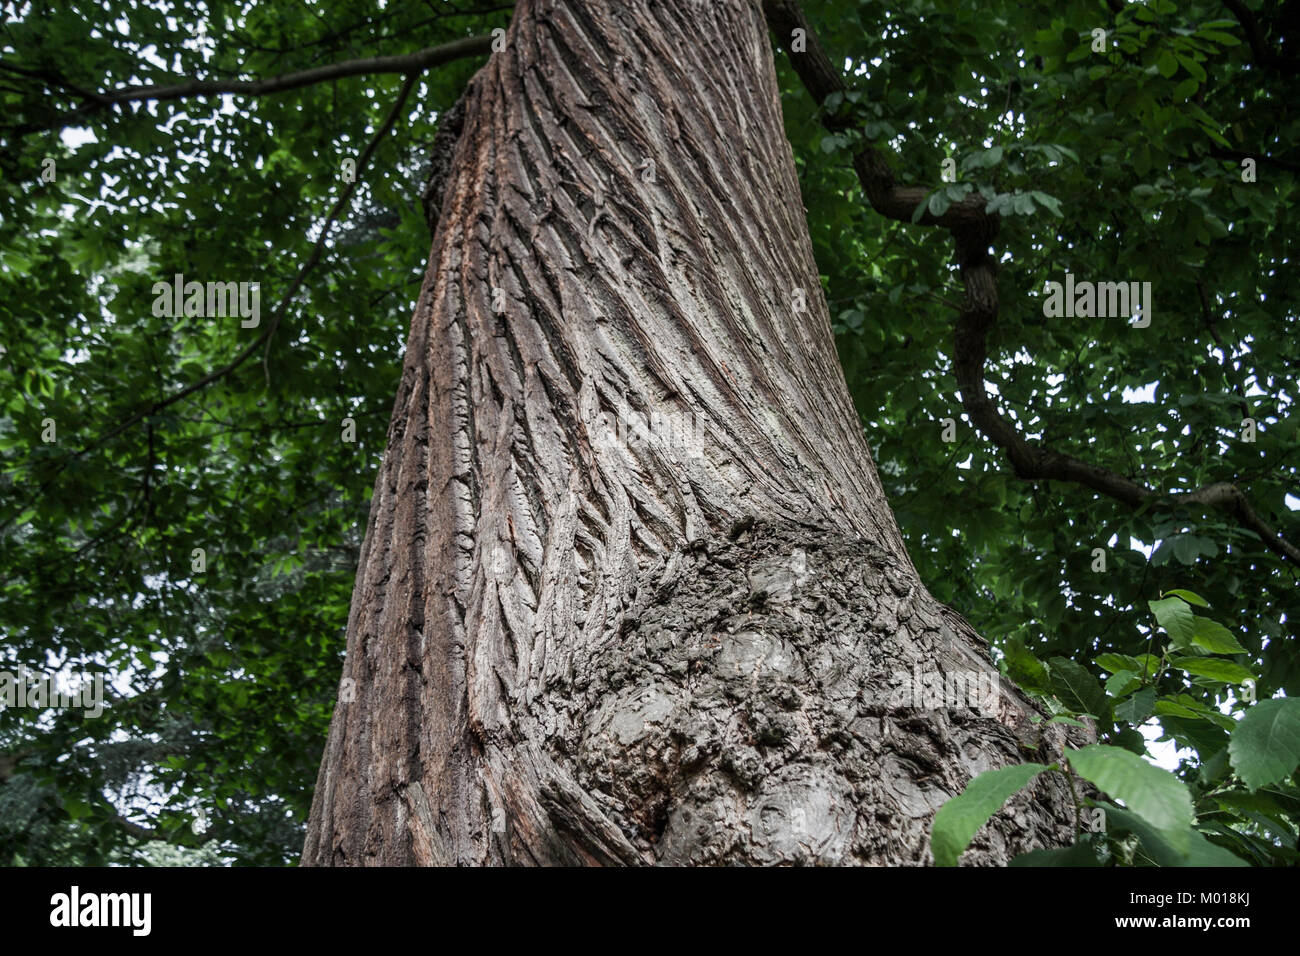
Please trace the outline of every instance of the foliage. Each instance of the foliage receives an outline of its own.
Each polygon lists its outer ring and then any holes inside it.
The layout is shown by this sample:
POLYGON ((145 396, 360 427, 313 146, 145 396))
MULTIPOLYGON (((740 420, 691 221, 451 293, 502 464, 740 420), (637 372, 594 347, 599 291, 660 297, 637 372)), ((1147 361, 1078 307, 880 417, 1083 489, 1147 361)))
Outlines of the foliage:
POLYGON ((1041 699, 1058 720, 1090 720, 1102 742, 1070 749, 1063 762, 1019 764, 984 772, 941 808, 933 823, 932 848, 937 865, 954 865, 981 826, 1013 795, 1045 771, 1066 776, 1076 800, 1076 843, 1073 848, 1027 853, 1024 864, 1206 866, 1293 865, 1300 860, 1296 847, 1300 810, 1300 700, 1281 698, 1255 701, 1256 678, 1245 665, 1251 656, 1228 629, 1191 609, 1208 603, 1194 592, 1176 588, 1148 604, 1158 626, 1148 629, 1146 652, 1139 656, 1106 653, 1093 662, 1110 677, 1102 684, 1071 660, 1038 661, 1040 678, 1022 687, 1041 699), (1154 738, 1159 727, 1159 740, 1172 740, 1187 753, 1175 773, 1148 762, 1148 735, 1154 738), (1097 795, 1086 797, 1078 780, 1095 786, 1097 795), (1067 673, 1059 683, 1055 679, 1059 669, 1067 673))
MULTIPOLYGON (((418 199, 438 112, 452 105, 482 57, 428 72, 392 133, 380 143, 356 198, 267 348, 235 372, 104 442, 99 440, 130 414, 220 368, 257 333, 235 320, 155 317, 152 283, 173 277, 262 283, 262 324, 308 254, 318 228, 345 185, 344 160, 356 160, 394 104, 401 76, 363 76, 261 97, 172 100, 89 114, 70 131, 13 136, 18 149, 5 153, 0 222, 0 398, 1 668, 113 672, 117 693, 101 718, 0 710, 0 751, 24 752, 23 773, 2 790, 24 813, 0 816, 0 861, 19 854, 32 863, 101 862, 138 856, 142 842, 121 825, 122 814, 179 846, 198 843, 189 825, 200 808, 212 822, 205 836, 241 864, 294 861, 336 692, 353 572, 430 236, 418 199), (44 419, 56 422, 57 443, 41 442, 44 419), (206 571, 192 571, 193 549, 206 552, 206 571), (355 421, 355 442, 341 441, 345 417, 355 421), (54 182, 40 179, 46 158, 55 159, 54 182)), ((186 76, 265 77, 365 55, 405 53, 508 23, 509 10, 478 15, 399 4, 385 10, 348 0, 328 5, 216 4, 170 11, 121 3, 35 3, 3 26, 4 63, 89 89, 175 81, 186 76)), ((6 121, 34 122, 78 100, 1 71, 6 121)))
MULTIPOLYGON (((483 58, 462 60, 425 72, 266 348, 229 374, 117 432, 123 421, 226 364, 262 332, 344 187, 343 167, 370 143, 399 95, 399 75, 353 76, 264 96, 191 97, 82 112, 63 130, 40 131, 94 90, 204 78, 264 78, 349 59, 409 52, 506 25, 511 9, 490 4, 214 3, 186 7, 39 0, 9 5, 0 40, 0 668, 110 672, 114 694, 104 714, 0 709, 0 863, 143 861, 162 842, 246 865, 294 861, 334 698, 357 553, 429 238, 418 200, 435 125, 483 58), (153 282, 174 276, 262 283, 264 326, 152 315, 153 282), (356 442, 341 441, 345 417, 355 420, 356 442)), ((845 371, 889 495, 924 581, 990 638, 1021 680, 1076 712, 1109 708, 1117 729, 1104 746, 1132 748, 1147 706, 1185 754, 1177 776, 1194 796, 1197 835, 1252 862, 1284 861, 1295 813, 1280 783, 1249 787, 1276 772, 1250 741, 1291 740, 1291 717, 1264 709, 1236 746, 1252 753, 1237 770, 1215 688, 1249 669, 1262 704, 1298 686, 1295 572, 1225 513, 1131 509, 1075 486, 1018 481, 997 449, 964 424, 954 444, 941 442, 939 419, 963 420, 951 368, 952 303, 960 298, 946 233, 873 214, 848 163, 860 142, 884 144, 901 181, 926 187, 931 211, 978 191, 1002 214, 1000 301, 986 376, 1022 432, 1168 491, 1233 479, 1274 526, 1292 529, 1299 439, 1292 377, 1300 361, 1288 216, 1295 188, 1295 76, 1261 68, 1239 25, 1209 1, 1053 5, 830 0, 806 7, 851 89, 827 107, 855 120, 850 132, 828 136, 785 57, 777 56, 786 120, 845 371), (1044 319, 1039 294, 1068 270, 1080 277, 1154 282, 1155 319, 1144 331, 1107 319, 1044 319), (1178 622, 1149 672, 1146 596, 1183 582, 1207 598, 1225 630, 1188 635, 1178 622), (1239 156, 1262 157, 1256 182, 1242 182, 1239 156), (1093 54, 1090 31, 1108 27, 1117 45, 1093 54), (1205 646, 1227 632, 1244 649, 1231 654, 1205 646), (1241 440, 1245 417, 1258 422, 1257 441, 1241 440), (956 182, 940 181, 946 157, 956 160, 956 182)), ((1110 812, 1152 859, 1181 859, 1201 844, 1143 842, 1140 810, 1110 812)), ((1255 7, 1262 23, 1277 22, 1278 0, 1255 7)))

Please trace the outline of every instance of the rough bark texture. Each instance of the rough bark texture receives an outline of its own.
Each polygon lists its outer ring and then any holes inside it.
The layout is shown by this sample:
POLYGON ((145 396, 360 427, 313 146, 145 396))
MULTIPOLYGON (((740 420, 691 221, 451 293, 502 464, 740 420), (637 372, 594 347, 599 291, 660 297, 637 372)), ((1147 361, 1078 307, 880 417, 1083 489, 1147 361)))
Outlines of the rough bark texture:
MULTIPOLYGON (((350 616, 344 684, 322 764, 302 862, 310 864, 926 863, 932 813, 976 772, 1022 759, 1052 759, 1062 740, 1039 738, 1027 700, 1003 684, 986 707, 898 699, 900 674, 997 673, 981 640, 918 581, 877 478, 837 361, 782 118, 767 31, 758 4, 739 0, 521 1, 506 42, 469 87, 373 504, 350 616)), ((1050 775, 985 827, 965 861, 997 864, 1030 847, 1060 844, 1071 833, 1068 794, 1050 775)))

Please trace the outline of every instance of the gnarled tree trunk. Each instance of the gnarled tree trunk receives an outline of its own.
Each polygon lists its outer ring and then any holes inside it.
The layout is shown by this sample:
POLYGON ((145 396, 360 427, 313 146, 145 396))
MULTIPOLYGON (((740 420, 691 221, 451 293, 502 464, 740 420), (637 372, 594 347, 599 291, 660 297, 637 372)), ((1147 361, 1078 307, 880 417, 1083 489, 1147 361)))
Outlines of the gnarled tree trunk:
MULTIPOLYGON (((965 702, 912 694, 919 675, 997 675, 982 640, 918 581, 876 475, 837 361, 782 117, 767 31, 758 4, 741 0, 521 0, 505 44, 470 85, 374 499, 351 611, 344 685, 321 768, 303 859, 304 864, 825 862, 925 863, 932 813, 975 773, 1060 745, 1037 737, 1028 702, 1011 687, 965 702)), ((996 864, 1029 847, 1061 844, 1071 831, 1067 796, 1049 774, 986 827, 966 860, 996 864)))

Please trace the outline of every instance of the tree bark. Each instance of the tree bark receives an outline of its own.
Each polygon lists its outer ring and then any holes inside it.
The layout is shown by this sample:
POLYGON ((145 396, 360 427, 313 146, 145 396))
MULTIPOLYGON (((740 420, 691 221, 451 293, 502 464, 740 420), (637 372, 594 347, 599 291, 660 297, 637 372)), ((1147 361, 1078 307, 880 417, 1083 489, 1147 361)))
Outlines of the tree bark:
MULTIPOLYGON (((1033 705, 1005 682, 980 701, 911 693, 937 674, 997 679, 987 647, 965 622, 933 599, 917 577, 877 477, 837 359, 782 116, 768 36, 759 4, 743 0, 520 0, 505 44, 470 84, 374 497, 349 619, 346 668, 311 811, 303 864, 926 863, 932 814, 977 772, 1024 759, 1056 759, 1060 728, 1035 729, 1033 705)), ((1068 843, 1073 815, 1064 786, 1047 774, 984 828, 964 861, 1000 864, 1024 849, 1068 843)))

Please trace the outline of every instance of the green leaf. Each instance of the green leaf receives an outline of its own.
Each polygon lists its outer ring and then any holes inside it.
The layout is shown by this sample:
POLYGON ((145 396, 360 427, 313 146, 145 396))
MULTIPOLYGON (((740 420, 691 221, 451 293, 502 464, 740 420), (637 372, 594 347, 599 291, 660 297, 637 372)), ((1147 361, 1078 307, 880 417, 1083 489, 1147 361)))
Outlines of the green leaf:
POLYGON ((1074 718, 1064 715, 1058 714, 1048 719, 1044 724, 1063 724, 1088 729, 1088 725, 1074 718))
POLYGON ((1131 752, 1141 756, 1146 754, 1146 741, 1141 732, 1131 726, 1117 733, 1112 739, 1117 745, 1131 752))
POLYGON ((1124 700, 1115 704, 1114 709, 1115 718, 1135 725, 1139 725, 1146 721, 1154 712, 1156 693, 1155 688, 1143 688, 1124 700))
POLYGON ((1262 813, 1275 814, 1284 814, 1285 810, 1279 803, 1272 792, 1268 790, 1251 791, 1242 789, 1234 789, 1219 792, 1214 795, 1214 800, 1222 806, 1235 809, 1250 810, 1262 813))
POLYGON ((1099 654, 1095 659, 1096 664, 1113 675, 1125 670, 1140 673, 1143 669, 1137 658, 1131 655, 1111 653, 1099 654))
POLYGON ((972 157, 970 161, 971 168, 990 168, 997 165, 1002 159, 1004 149, 1000 146, 994 146, 981 152, 972 157))
POLYGON ((1112 675, 1107 681, 1105 687, 1107 694, 1117 698, 1122 697, 1140 685, 1140 679, 1136 671, 1122 670, 1112 675))
POLYGON ((1105 692, 1095 677, 1078 663, 1063 657, 1054 657, 1049 660, 1051 671, 1051 683, 1054 694, 1070 709, 1104 719, 1109 719, 1110 709, 1105 692))
POLYGON ((1098 859, 1096 851, 1090 843, 1082 842, 1067 848, 1033 850, 1020 855, 1010 861, 1009 866, 1016 867, 1098 867, 1102 864, 1098 859))
POLYGON ((1193 57, 1177 54, 1178 61, 1187 72, 1200 83, 1204 83, 1207 78, 1207 74, 1201 65, 1193 57))
POLYGON ((1203 657, 1179 657, 1171 660, 1171 665, 1181 669, 1193 675, 1233 684, 1241 684, 1254 679, 1253 673, 1235 662, 1203 657))
POLYGON ((1012 201, 1012 205, 1015 213, 1022 215, 1032 215, 1035 211, 1035 206, 1030 194, 1017 192, 1012 201))
POLYGON ((1239 867, 1250 865, 1231 852, 1210 842, 1198 831, 1192 828, 1187 831, 1187 843, 1185 848, 1176 847, 1168 838, 1168 834, 1152 826, 1139 815, 1117 806, 1105 806, 1108 833, 1119 835, 1130 833, 1138 837, 1143 847, 1153 861, 1163 867, 1239 867))
POLYGON ((1229 630, 1217 622, 1199 616, 1194 619, 1192 641, 1195 645, 1212 653, 1223 654, 1234 654, 1247 652, 1229 630))
POLYGON ((1240 40, 1233 35, 1211 30, 1202 30, 1196 34, 1197 38, 1211 41, 1223 46, 1233 46, 1240 45, 1240 40))
POLYGON ((960 856, 978 831, 1011 796, 1023 788, 1040 773, 1048 768, 1043 764, 1028 763, 999 768, 982 773, 970 781, 963 793, 947 801, 938 811, 932 825, 931 848, 936 866, 956 866, 960 856))
POLYGON ((1170 541, 1174 556, 1180 563, 1187 565, 1194 564, 1199 556, 1207 550, 1206 545, 1211 543, 1195 535, 1189 534, 1182 534, 1171 537, 1170 541))
POLYGON ((1192 802, 1186 787, 1177 777, 1127 750, 1102 744, 1094 744, 1069 752, 1068 757, 1071 768, 1081 776, 1143 818, 1163 835, 1176 849, 1187 849, 1193 816, 1192 802))
POLYGON ((1047 694, 1051 689, 1050 680, 1047 668, 1025 645, 1021 635, 1015 635, 1006 641, 1003 648, 1006 673, 1021 688, 1047 694))
POLYGON ((1158 624, 1165 630, 1174 646, 1180 649, 1188 647, 1192 642, 1194 634, 1194 615, 1188 603, 1179 597, 1171 597, 1156 601, 1149 601, 1148 605, 1155 617, 1158 624))
POLYGON ((1206 608, 1210 607, 1209 603, 1203 598, 1193 592, 1183 589, 1171 589, 1163 593, 1163 597, 1175 596, 1181 598, 1188 603, 1197 606, 1206 608))
POLYGON ((1258 702, 1250 707, 1231 733, 1229 751, 1233 768, 1252 791, 1285 779, 1300 765, 1300 699, 1278 698, 1258 702))
POLYGON ((1151 654, 1131 655, 1106 653, 1097 656, 1095 660, 1099 667, 1113 674, 1123 670, 1129 670, 1138 673, 1144 680, 1149 679, 1157 673, 1160 667, 1160 657, 1151 654))
POLYGON ((1169 78, 1175 75, 1178 70, 1178 61, 1172 52, 1166 49, 1161 52, 1156 63, 1157 68, 1162 76, 1169 78))
POLYGON ((1061 205, 1060 200, 1050 195, 1036 190, 1032 190, 1029 195, 1037 202, 1054 215, 1058 217, 1063 217, 1063 211, 1061 205))
POLYGON ((1143 677, 1148 680, 1155 676, 1161 669, 1161 660, 1160 656, 1154 654, 1144 653, 1135 656, 1143 668, 1143 677))
POLYGON ((1228 756, 1227 747, 1222 747, 1207 760, 1202 756, 1198 777, 1202 787, 1209 787, 1221 780, 1225 777, 1228 771, 1228 756))
POLYGON ((1178 694, 1157 699, 1155 713, 1161 716, 1170 716, 1191 720, 1207 721, 1230 731, 1236 727, 1236 721, 1231 717, 1207 706, 1199 700, 1187 694, 1178 694))

